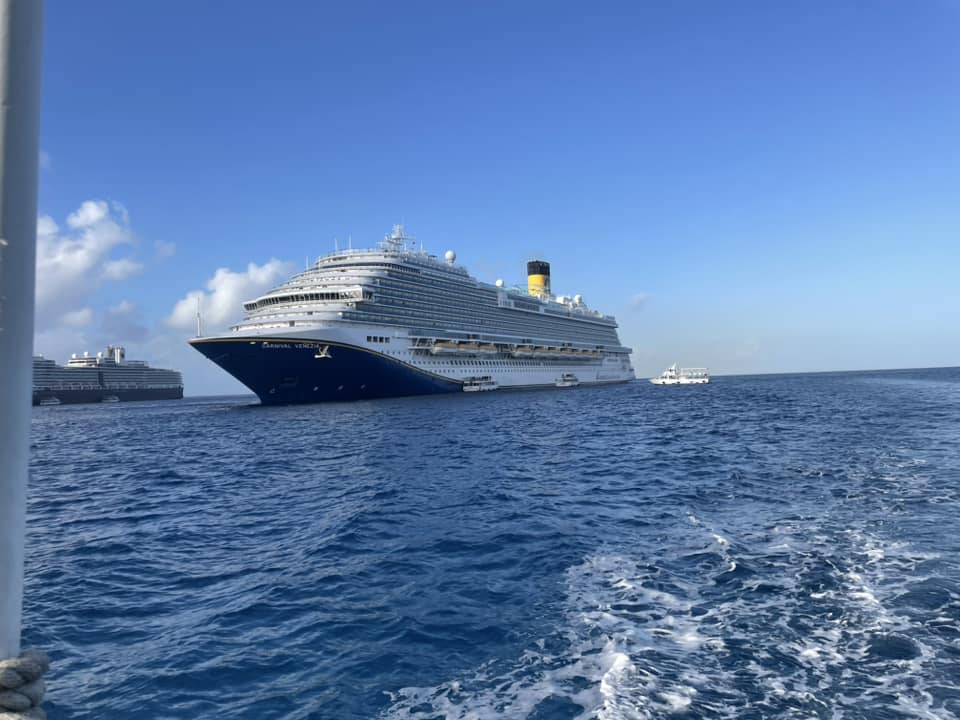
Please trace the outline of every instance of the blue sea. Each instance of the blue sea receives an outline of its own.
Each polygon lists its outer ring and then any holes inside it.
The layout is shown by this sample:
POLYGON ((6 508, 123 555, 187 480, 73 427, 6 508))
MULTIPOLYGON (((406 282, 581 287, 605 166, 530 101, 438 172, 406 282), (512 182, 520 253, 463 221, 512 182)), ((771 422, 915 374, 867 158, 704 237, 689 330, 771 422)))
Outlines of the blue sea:
POLYGON ((34 408, 24 620, 25 644, 47 648, 53 659, 46 705, 50 718, 531 719, 742 718, 956 718, 960 708, 960 369, 715 378, 709 387, 657 387, 644 382, 612 387, 470 394, 309 406, 260 407, 253 397, 34 408))

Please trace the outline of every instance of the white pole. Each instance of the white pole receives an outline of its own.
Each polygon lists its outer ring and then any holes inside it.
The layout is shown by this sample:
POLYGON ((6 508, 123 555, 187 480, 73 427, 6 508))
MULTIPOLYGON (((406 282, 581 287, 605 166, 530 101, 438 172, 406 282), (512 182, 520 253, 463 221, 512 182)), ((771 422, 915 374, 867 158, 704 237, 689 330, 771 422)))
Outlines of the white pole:
POLYGON ((37 209, 39 109, 43 0, 0 0, 0 659, 16 657, 20 651, 26 499, 32 386, 32 361, 37 209))

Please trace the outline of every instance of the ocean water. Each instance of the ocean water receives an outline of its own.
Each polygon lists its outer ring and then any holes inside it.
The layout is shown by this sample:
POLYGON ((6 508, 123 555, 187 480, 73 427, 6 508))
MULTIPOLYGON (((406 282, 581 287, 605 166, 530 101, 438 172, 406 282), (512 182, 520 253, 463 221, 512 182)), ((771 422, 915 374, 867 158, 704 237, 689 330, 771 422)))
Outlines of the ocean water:
POLYGON ((52 653, 47 705, 50 718, 360 718, 399 719, 870 718, 955 718, 960 710, 960 369, 722 378, 705 387, 656 387, 644 382, 615 387, 475 394, 266 409, 249 397, 34 409, 24 625, 25 640, 52 653))

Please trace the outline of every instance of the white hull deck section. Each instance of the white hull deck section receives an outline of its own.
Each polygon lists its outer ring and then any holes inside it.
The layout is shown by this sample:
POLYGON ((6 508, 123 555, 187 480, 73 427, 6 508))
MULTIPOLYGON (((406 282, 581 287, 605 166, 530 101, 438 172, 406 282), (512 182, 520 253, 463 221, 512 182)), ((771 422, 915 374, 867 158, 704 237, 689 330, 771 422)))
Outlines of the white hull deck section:
POLYGON ((319 258, 315 264, 265 295, 244 303, 245 318, 228 333, 212 340, 248 340, 252 343, 278 338, 329 345, 316 353, 318 363, 324 363, 323 352, 336 353, 336 346, 346 346, 377 354, 417 371, 461 383, 485 376, 498 388, 557 386, 559 377, 574 376, 579 384, 624 382, 635 378, 629 359, 630 350, 619 342, 616 319, 588 308, 579 297, 536 296, 517 289, 480 282, 455 263, 455 254, 449 251, 443 260, 416 248, 398 225, 378 249, 341 251, 319 258))

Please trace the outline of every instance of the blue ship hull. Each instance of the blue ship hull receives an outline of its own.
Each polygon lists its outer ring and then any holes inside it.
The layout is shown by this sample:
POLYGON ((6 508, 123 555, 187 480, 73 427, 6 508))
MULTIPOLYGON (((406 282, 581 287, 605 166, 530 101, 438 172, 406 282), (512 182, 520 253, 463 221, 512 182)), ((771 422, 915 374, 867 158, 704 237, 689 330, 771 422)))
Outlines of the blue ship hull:
POLYGON ((232 339, 201 339, 190 340, 191 345, 252 390, 264 404, 295 404, 462 392, 462 383, 429 373, 381 354, 353 346, 285 338, 232 339))

